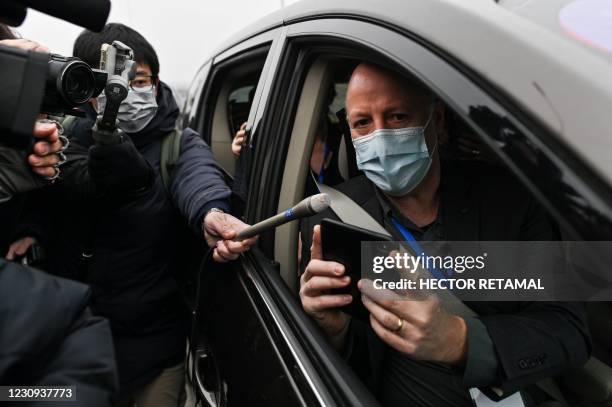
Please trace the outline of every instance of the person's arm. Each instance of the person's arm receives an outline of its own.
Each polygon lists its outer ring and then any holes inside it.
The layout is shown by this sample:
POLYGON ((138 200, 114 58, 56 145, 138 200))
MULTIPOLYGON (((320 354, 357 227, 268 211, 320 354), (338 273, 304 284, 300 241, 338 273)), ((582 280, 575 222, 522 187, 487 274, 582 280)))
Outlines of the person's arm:
POLYGON ((239 232, 249 225, 229 214, 231 190, 227 185, 223 175, 216 163, 208 145, 192 129, 187 129, 182 133, 180 155, 173 172, 170 190, 174 203, 197 236, 203 236, 206 242, 210 247, 214 247, 213 259, 218 262, 225 262, 234 260, 242 253, 249 250, 257 242, 258 236, 237 242, 233 240, 239 232))
POLYGON ((197 236, 201 236, 204 217, 210 209, 217 208, 229 213, 230 207, 229 200, 232 192, 227 185, 221 172, 207 144, 193 130, 187 129, 182 133, 180 154, 172 175, 172 181, 170 187, 170 192, 175 205, 188 222, 191 228, 197 236))
POLYGON ((46 123, 36 123, 33 133, 35 143, 30 154, 4 146, 0 146, 0 203, 7 201, 16 195, 34 190, 52 184, 51 178, 56 174, 56 166, 60 161, 59 152, 64 148, 59 138, 58 128, 54 125, 46 123))
MULTIPOLYGON (((468 387, 479 387, 494 386, 505 394, 509 394, 521 388, 535 383, 542 378, 554 376, 569 368, 579 366, 585 363, 591 352, 591 342, 583 304, 564 302, 530 302, 517 304, 518 312, 482 316, 468 322, 468 355, 462 383, 468 387), (517 342, 516 337, 519 331, 521 340, 517 342)), ((521 226, 521 241, 556 241, 560 239, 558 228, 542 207, 530 197, 521 226)))
POLYGON ((87 307, 90 295, 89 288, 82 284, 53 276, 15 264, 0 261, 0 313, 3 317, 3 328, 0 332, 0 380, 3 384, 16 385, 76 386, 77 401, 74 406, 91 406, 110 407, 118 388, 113 343, 109 325, 106 320, 92 316, 87 307))

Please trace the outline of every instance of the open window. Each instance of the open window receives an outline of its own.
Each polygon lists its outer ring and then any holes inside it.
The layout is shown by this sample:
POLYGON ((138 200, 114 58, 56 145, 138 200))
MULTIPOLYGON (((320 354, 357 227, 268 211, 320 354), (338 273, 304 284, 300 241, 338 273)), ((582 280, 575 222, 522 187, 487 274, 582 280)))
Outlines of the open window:
POLYGON ((256 90, 260 83, 263 69, 269 49, 268 44, 258 48, 247 51, 222 62, 215 66, 202 105, 204 110, 201 121, 205 138, 208 142, 217 161, 229 175, 234 176, 238 157, 232 153, 231 144, 236 133, 248 119, 255 100, 256 90))
MULTIPOLYGON (((589 176, 586 169, 576 169, 580 160, 557 144, 553 137, 536 122, 489 86, 484 79, 467 75, 423 51, 421 47, 405 39, 396 44, 412 44, 404 49, 380 51, 359 43, 331 38, 323 40, 319 37, 295 41, 292 56, 295 60, 294 69, 280 80, 291 81, 293 86, 277 84, 276 107, 266 120, 279 123, 268 143, 276 158, 281 157, 279 181, 275 191, 273 178, 267 178, 273 185, 266 190, 267 195, 278 196, 273 211, 280 212, 317 190, 312 188, 313 178, 325 183, 325 177, 318 178, 322 168, 325 174, 336 171, 341 177, 340 182, 361 175, 355 163, 348 125, 343 119, 344 100, 350 73, 360 60, 385 65, 428 89, 446 108, 445 126, 440 135, 440 154, 442 160, 457 161, 476 168, 475 177, 484 177, 494 172, 504 173, 527 190, 533 200, 541 205, 549 217, 555 220, 564 239, 594 239, 600 236, 612 237, 607 220, 601 229, 588 231, 585 227, 599 217, 597 208, 600 198, 585 192, 599 189, 604 197, 609 191, 599 188, 597 179, 589 176), (571 165, 562 159, 572 156, 571 165), (329 123, 338 127, 330 132, 329 123), (394 59, 388 56, 395 51, 394 59)), ((278 262, 282 278, 296 296, 299 288, 298 253, 299 224, 295 222, 278 228, 272 236, 263 236, 271 242, 274 261, 278 262)), ((596 322, 602 338, 596 338, 596 343, 610 343, 605 328, 609 319, 609 308, 607 304, 592 312, 607 312, 607 318, 592 313, 591 320, 596 322)), ((600 352, 602 358, 609 357, 609 348, 600 352)), ((333 31, 327 22, 320 24, 333 31)), ((585 396, 573 394, 577 399, 585 396)))

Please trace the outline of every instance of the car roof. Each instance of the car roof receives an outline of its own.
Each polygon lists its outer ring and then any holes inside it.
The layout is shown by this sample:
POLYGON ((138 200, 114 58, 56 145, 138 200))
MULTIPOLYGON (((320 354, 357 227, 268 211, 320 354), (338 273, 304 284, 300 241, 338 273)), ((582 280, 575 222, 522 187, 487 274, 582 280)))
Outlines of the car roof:
MULTIPOLYGON (((521 14, 516 2, 529 3, 529 0, 488 0, 302 0, 265 17, 238 33, 222 46, 219 53, 242 41, 268 30, 300 21, 328 17, 348 17, 383 23, 411 33, 434 45, 465 65, 502 91, 577 153, 612 186, 612 139, 609 135, 612 124, 612 64, 606 55, 598 55, 570 36, 554 30, 534 18, 527 18, 528 13, 521 14)), ((571 3, 567 0, 549 0, 550 13, 559 13, 559 2, 571 3)), ((546 15, 540 6, 539 16, 546 15)))

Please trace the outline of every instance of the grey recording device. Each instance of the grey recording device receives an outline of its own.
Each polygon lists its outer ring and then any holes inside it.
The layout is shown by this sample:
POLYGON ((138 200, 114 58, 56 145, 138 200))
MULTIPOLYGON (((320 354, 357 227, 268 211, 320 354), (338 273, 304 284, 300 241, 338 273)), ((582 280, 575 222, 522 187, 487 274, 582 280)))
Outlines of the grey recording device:
POLYGON ((318 214, 328 208, 332 201, 326 193, 311 196, 303 200, 298 204, 282 213, 276 215, 246 228, 235 237, 234 241, 241 241, 258 235, 266 231, 270 230, 294 220, 318 214))
POLYGON ((103 44, 101 48, 101 54, 100 69, 108 74, 108 78, 104 91, 106 98, 106 105, 102 116, 98 118, 93 129, 93 137, 97 144, 111 145, 120 143, 122 139, 122 135, 121 130, 117 128, 117 116, 121 102, 127 98, 129 87, 129 81, 133 79, 135 74, 136 65, 134 61, 134 53, 132 49, 119 41, 114 41, 111 45, 107 44, 103 44))

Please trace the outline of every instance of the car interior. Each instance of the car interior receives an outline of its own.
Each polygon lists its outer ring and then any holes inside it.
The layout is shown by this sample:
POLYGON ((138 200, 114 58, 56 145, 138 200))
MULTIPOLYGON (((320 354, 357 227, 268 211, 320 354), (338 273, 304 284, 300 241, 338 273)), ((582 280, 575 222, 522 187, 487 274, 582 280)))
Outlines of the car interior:
POLYGON ((233 67, 226 72, 222 72, 223 78, 218 89, 213 90, 216 94, 211 127, 210 136, 210 145, 213 153, 224 170, 231 175, 234 175, 237 158, 232 153, 231 146, 235 133, 239 130, 241 125, 247 121, 255 95, 255 91, 260 78, 265 60, 265 53, 263 58, 259 57, 252 58, 238 67, 233 67))
MULTIPOLYGON (((334 159, 330 161, 330 165, 336 166, 341 178, 345 180, 359 175, 344 109, 347 85, 352 71, 358 62, 357 58, 324 56, 315 59, 306 71, 299 96, 289 139, 277 209, 280 213, 312 193, 313 175, 310 164, 321 121, 327 121, 330 125, 326 127, 326 139, 334 159)), ((587 309, 594 347, 594 357, 585 366, 558 377, 556 382, 571 405, 602 406, 612 406, 612 305, 608 303, 588 303, 587 309)), ((212 124, 211 147, 218 161, 230 174, 234 174, 237 159, 231 152, 231 142, 240 125, 247 120, 264 61, 260 58, 229 72, 218 93, 212 124)), ((446 138, 441 141, 441 156, 458 160, 475 160, 485 166, 501 167, 505 166, 495 154, 465 122, 449 108, 447 112, 446 138)), ((299 289, 299 222, 291 222, 276 229, 274 233, 274 260, 278 262, 281 276, 290 289, 297 294, 299 289)))

